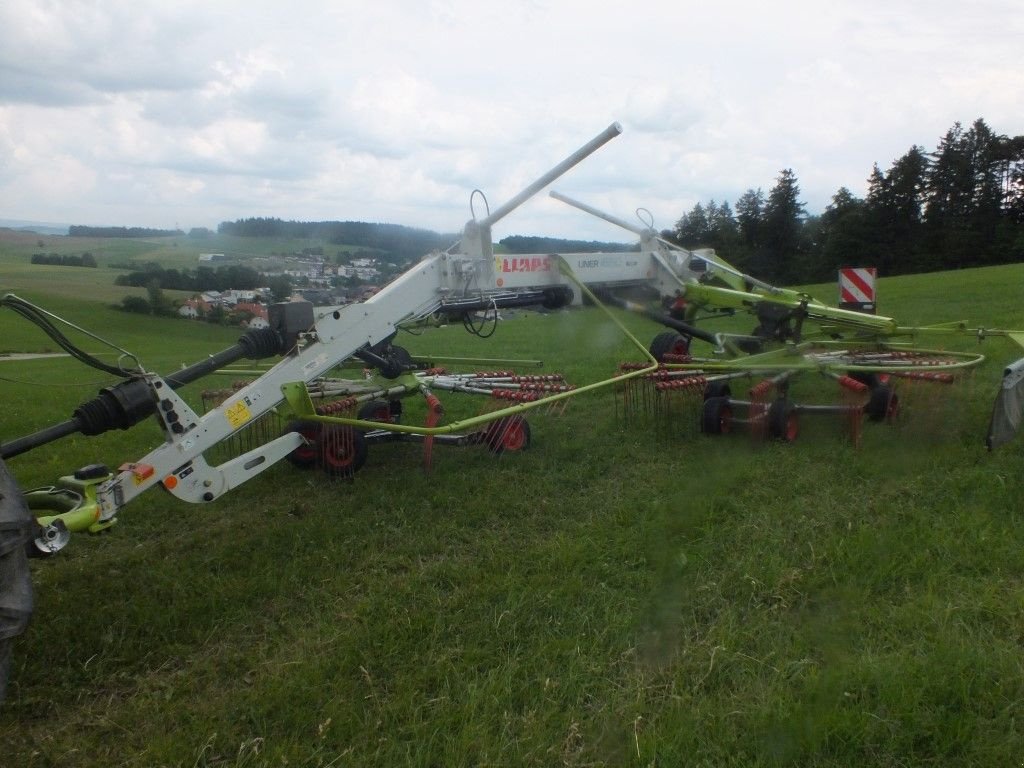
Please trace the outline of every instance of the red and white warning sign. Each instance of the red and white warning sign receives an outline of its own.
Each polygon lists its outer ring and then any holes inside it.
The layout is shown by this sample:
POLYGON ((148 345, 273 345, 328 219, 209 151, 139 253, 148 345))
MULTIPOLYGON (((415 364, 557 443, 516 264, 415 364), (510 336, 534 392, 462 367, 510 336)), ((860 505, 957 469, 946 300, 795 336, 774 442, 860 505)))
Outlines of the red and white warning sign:
POLYGON ((839 302, 841 307, 869 312, 875 312, 875 282, 878 270, 874 267, 863 267, 859 268, 840 268, 839 273, 839 302))

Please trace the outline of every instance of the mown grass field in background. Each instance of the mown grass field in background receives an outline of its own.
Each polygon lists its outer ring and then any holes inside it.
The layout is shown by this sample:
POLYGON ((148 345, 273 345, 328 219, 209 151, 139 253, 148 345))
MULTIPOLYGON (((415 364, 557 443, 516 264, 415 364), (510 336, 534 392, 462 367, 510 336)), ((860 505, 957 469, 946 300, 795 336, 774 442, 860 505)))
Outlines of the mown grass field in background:
MULTIPOLYGON (((416 445, 373 445, 366 467, 348 484, 280 465, 210 505, 190 507, 155 489, 127 507, 109 535, 79 537, 56 559, 32 562, 38 603, 32 626, 16 645, 8 700, 0 710, 1 761, 13 766, 690 765, 1018 765, 1023 752, 1024 530, 1021 442, 989 455, 982 443, 1002 364, 1021 355, 1005 340, 988 340, 982 348, 991 358, 966 381, 936 397, 920 386, 904 388, 904 417, 895 425, 868 424, 857 449, 826 419, 792 445, 755 443, 742 434, 715 439, 697 434, 695 412, 680 402, 671 415, 623 417, 611 390, 575 399, 562 417, 531 417, 532 448, 497 458, 480 449, 436 449, 429 475, 416 445)), ((538 357, 579 383, 606 377, 632 353, 615 328, 593 310, 549 314, 516 313, 485 343, 453 326, 398 340, 415 354, 538 357)), ((880 281, 879 311, 913 324, 968 319, 978 325, 1024 328, 1024 265, 880 281)), ((62 420, 97 388, 99 376, 62 358, 0 364, 1 440, 62 420)), ((226 346, 237 334, 182 321, 128 321, 82 302, 65 306, 85 327, 93 322, 155 370, 168 370, 226 346)), ((83 463, 137 460, 161 439, 148 424, 97 438, 71 437, 7 462, 23 487, 46 484, 83 463)), ((1 335, 31 345, 24 321, 0 314, 1 335)), ((646 343, 659 328, 642 318, 624 318, 646 343)), ((451 414, 476 409, 448 396, 451 414)), ((815 286, 814 294, 833 300, 835 286, 815 286)))
MULTIPOLYGON (((253 266, 259 271, 267 269, 265 262, 252 262, 253 258, 300 253, 306 248, 323 247, 328 258, 332 258, 340 251, 356 250, 353 246, 331 245, 316 239, 250 238, 216 234, 202 239, 185 236, 145 239, 75 237, 40 235, 0 228, 0 293, 42 293, 60 299, 86 298, 116 305, 127 295, 146 296, 146 289, 116 286, 113 280, 130 271, 125 265, 155 263, 166 269, 195 270, 200 266, 199 253, 222 253, 229 259, 205 265, 214 268, 235 263, 253 266), (98 267, 88 268, 31 264, 31 256, 36 253, 80 256, 87 251, 95 258, 98 267)), ((191 292, 165 290, 165 295, 178 303, 191 296, 191 292)))
POLYGON ((243 237, 215 234, 202 238, 183 236, 141 239, 97 237, 78 237, 43 235, 0 228, 0 270, 10 263, 27 263, 33 253, 56 253, 64 255, 80 255, 85 252, 92 253, 100 268, 134 261, 142 264, 150 262, 159 263, 163 268, 196 269, 199 253, 217 253, 238 261, 258 257, 301 252, 305 248, 320 247, 333 256, 338 250, 349 250, 351 246, 329 244, 321 239, 301 238, 243 237))

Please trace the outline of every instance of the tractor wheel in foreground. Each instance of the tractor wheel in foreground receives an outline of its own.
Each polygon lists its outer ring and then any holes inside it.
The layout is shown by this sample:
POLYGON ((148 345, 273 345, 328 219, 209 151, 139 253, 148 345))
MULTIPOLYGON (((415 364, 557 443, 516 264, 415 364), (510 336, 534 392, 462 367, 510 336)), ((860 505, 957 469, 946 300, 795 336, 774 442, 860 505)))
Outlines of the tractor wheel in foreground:
POLYGON ((326 474, 333 477, 350 477, 364 465, 367 457, 368 447, 364 433, 348 426, 329 425, 324 427, 319 440, 318 449, 319 464, 326 474))
POLYGON ((714 396, 704 401, 701 424, 701 431, 705 434, 714 435, 730 433, 732 426, 733 411, 728 396, 714 396))
POLYGON ((791 402, 784 398, 778 398, 771 403, 768 409, 767 416, 768 436, 773 439, 792 442, 797 439, 799 432, 799 424, 798 415, 791 402))
POLYGON ((508 416, 500 419, 488 425, 485 430, 484 441, 488 447, 493 453, 500 454, 507 451, 513 452, 525 449, 529 447, 531 436, 528 422, 522 416, 508 416))
POLYGON ((362 420, 375 421, 385 423, 398 423, 401 412, 401 401, 389 401, 382 399, 375 399, 362 405, 358 412, 358 418, 362 420))
POLYGON ((865 413, 871 421, 879 422, 884 420, 890 422, 899 414, 899 398, 890 385, 880 384, 871 389, 869 400, 865 407, 865 413))
POLYGON ((689 354, 690 339, 676 332, 669 331, 660 333, 654 338, 649 348, 650 353, 659 363, 664 362, 664 357, 666 354, 683 356, 689 354))
POLYGON ((288 461, 295 466, 302 469, 308 469, 316 466, 318 453, 318 444, 322 430, 322 425, 318 422, 298 420, 287 423, 284 432, 297 432, 308 442, 294 449, 287 457, 288 461))

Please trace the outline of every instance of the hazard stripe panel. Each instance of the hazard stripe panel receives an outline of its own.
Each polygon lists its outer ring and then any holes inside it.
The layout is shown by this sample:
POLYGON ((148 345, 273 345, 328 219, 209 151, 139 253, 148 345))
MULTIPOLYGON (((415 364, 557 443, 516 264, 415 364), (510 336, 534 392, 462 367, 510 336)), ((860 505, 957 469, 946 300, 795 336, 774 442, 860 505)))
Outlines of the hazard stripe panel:
POLYGON ((840 301, 846 303, 875 303, 875 291, 874 286, 876 274, 876 268, 844 268, 839 271, 840 295, 840 301))

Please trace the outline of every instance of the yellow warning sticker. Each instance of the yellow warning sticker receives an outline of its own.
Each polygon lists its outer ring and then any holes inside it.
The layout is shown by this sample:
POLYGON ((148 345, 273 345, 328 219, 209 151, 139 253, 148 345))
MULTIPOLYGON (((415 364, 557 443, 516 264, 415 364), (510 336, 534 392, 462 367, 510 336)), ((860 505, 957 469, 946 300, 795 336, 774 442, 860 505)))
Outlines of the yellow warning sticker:
POLYGON ((251 412, 244 401, 240 400, 226 408, 224 412, 225 417, 229 424, 234 429, 238 429, 252 418, 251 412))

